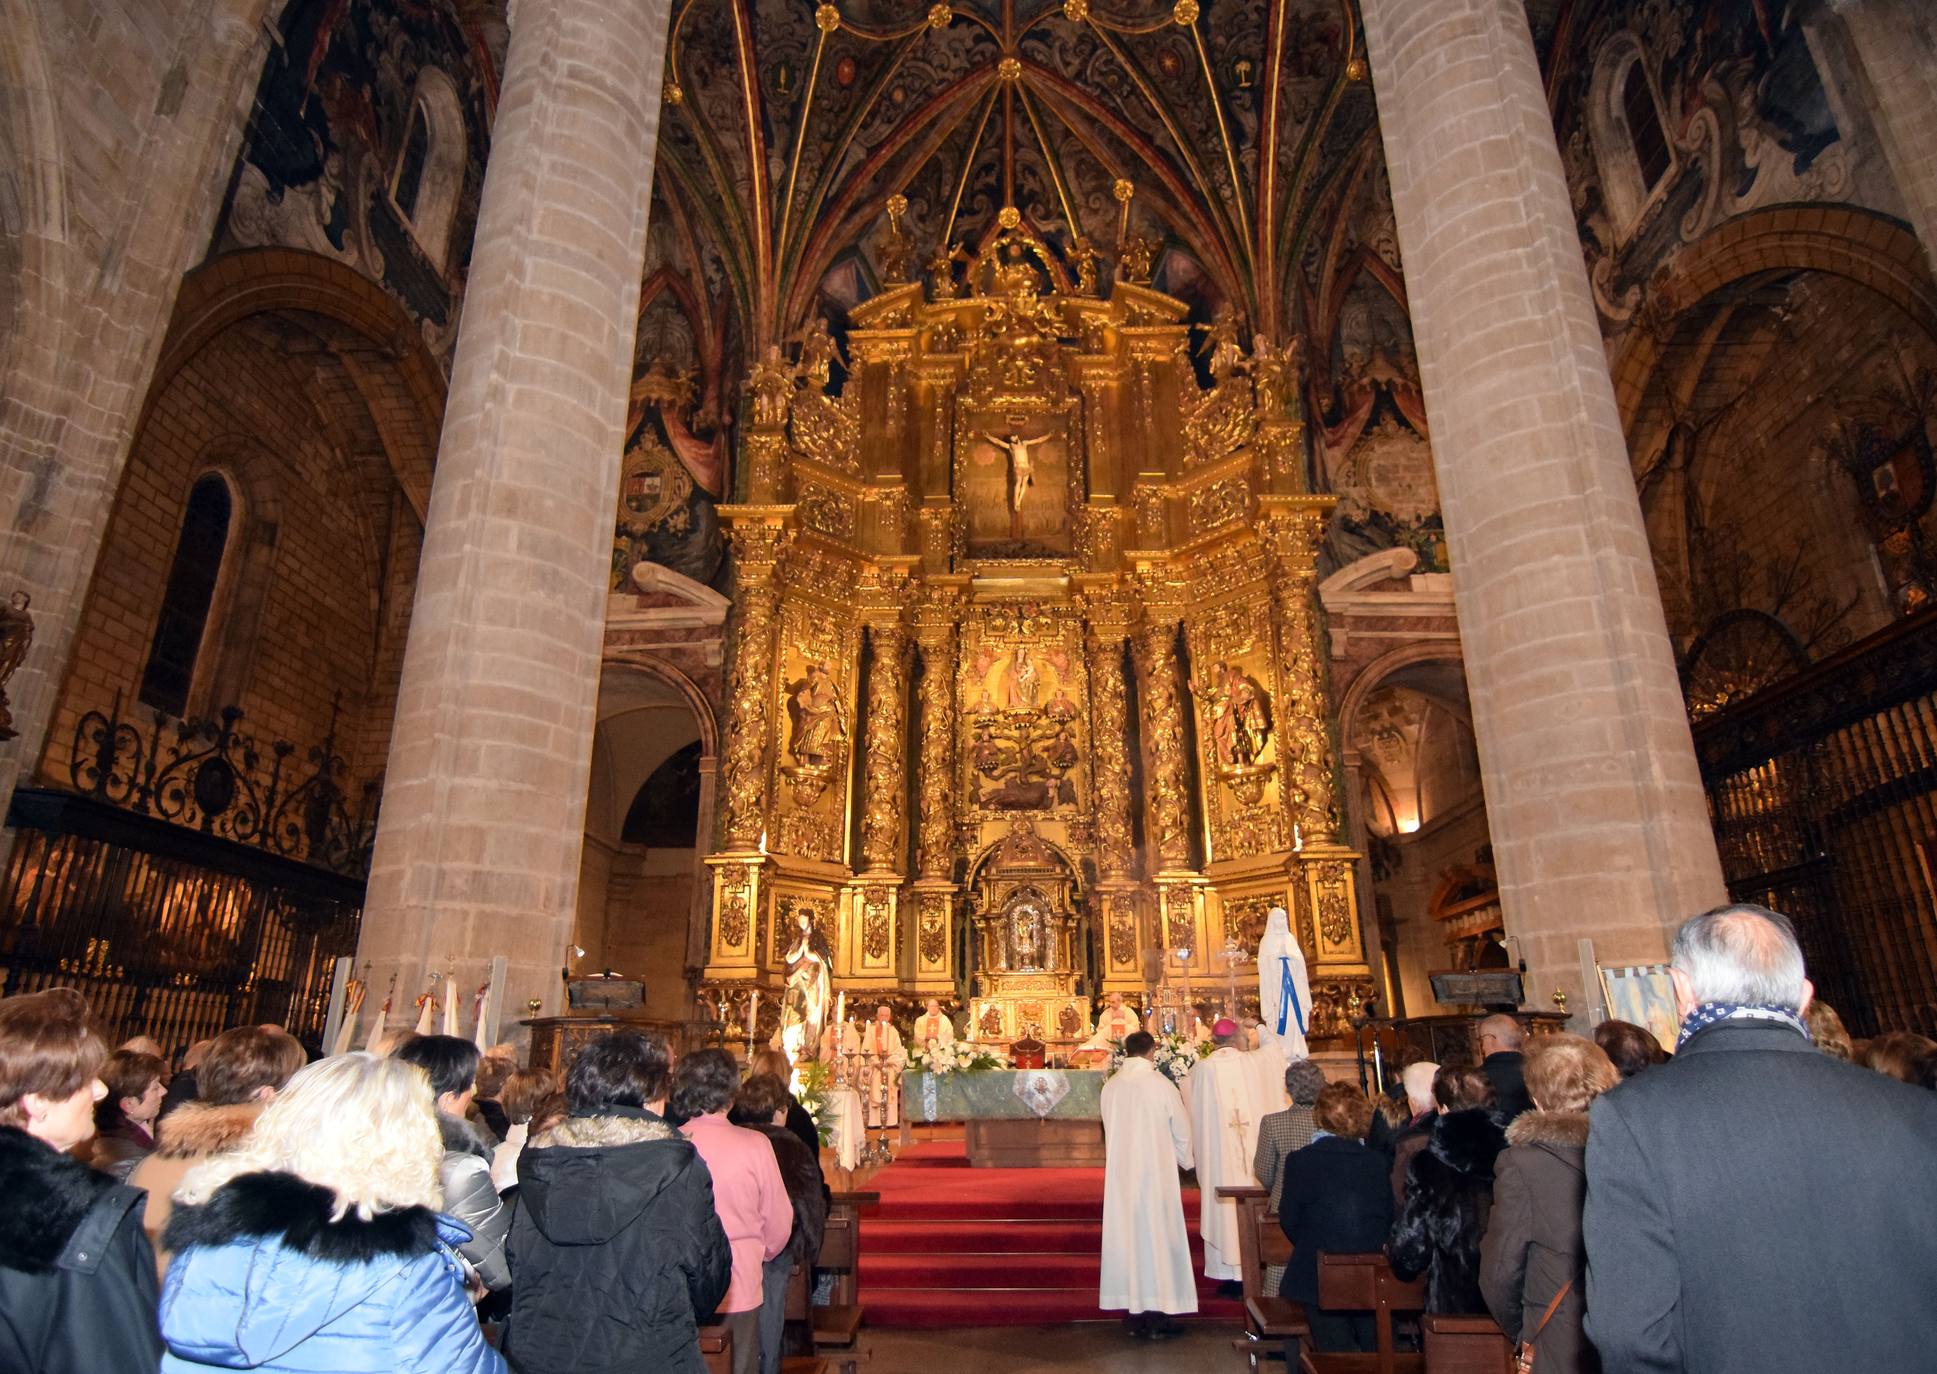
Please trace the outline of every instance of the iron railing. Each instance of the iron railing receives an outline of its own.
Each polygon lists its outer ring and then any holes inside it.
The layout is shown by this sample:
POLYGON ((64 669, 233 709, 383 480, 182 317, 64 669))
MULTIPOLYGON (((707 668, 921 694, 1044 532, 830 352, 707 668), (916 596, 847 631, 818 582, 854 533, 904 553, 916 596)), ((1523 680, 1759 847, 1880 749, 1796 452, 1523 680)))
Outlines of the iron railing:
POLYGON ((76 724, 68 776, 79 793, 114 806, 357 878, 367 874, 381 788, 380 779, 363 784, 353 812, 346 785, 347 765, 336 749, 337 706, 333 704, 328 730, 321 741, 304 752, 306 770, 291 763, 299 747, 285 739, 262 743, 244 727, 244 712, 231 705, 209 719, 178 720, 156 711, 148 724, 123 715, 119 693, 109 711, 89 710, 76 724))
POLYGON ((1813 981, 1858 1037, 1898 1028, 1937 1034, 1937 611, 1919 613, 1696 724, 1694 735, 1725 875, 1733 897, 1783 910, 1795 920, 1813 981))

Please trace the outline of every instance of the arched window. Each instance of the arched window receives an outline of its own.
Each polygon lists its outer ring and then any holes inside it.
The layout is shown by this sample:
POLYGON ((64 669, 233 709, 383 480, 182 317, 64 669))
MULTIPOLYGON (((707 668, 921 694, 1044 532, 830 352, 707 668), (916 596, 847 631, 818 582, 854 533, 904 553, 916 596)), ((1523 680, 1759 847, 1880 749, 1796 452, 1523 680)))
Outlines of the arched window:
POLYGON ((1610 39, 1597 56, 1590 94, 1588 122, 1603 195, 1617 235, 1627 237, 1668 182, 1676 164, 1675 152, 1667 132, 1663 112, 1641 45, 1632 33, 1622 32, 1610 39))
POLYGON ((399 163, 394 196, 395 203, 406 219, 416 220, 426 159, 429 152, 430 137, 428 120, 421 101, 412 107, 410 126, 399 163))
POLYGON ((140 701, 171 716, 185 715, 230 533, 234 505, 227 481, 210 473, 197 481, 191 490, 139 694, 140 701))
POLYGON ((1624 78, 1621 98, 1623 111, 1644 183, 1650 194, 1670 170, 1671 160, 1666 139, 1643 64, 1638 59, 1629 63, 1624 78))
POLYGON ((463 184, 466 160, 466 134, 462 102, 449 76, 435 67, 423 68, 411 103, 409 119, 391 179, 391 199, 424 255, 441 271, 449 255, 451 232, 463 184))

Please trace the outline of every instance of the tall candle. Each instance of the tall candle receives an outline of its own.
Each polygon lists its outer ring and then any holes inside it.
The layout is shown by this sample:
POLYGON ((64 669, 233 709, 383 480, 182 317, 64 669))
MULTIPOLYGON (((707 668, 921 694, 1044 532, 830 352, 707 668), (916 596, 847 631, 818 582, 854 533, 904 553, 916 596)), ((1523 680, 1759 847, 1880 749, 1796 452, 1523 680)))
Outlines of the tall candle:
POLYGON ((760 996, 759 988, 755 988, 751 993, 747 1018, 746 1031, 748 1039, 752 1040, 755 1034, 760 996))
POLYGON ((845 1026, 845 990, 841 990, 837 995, 837 1008, 835 1021, 837 1025, 845 1026))

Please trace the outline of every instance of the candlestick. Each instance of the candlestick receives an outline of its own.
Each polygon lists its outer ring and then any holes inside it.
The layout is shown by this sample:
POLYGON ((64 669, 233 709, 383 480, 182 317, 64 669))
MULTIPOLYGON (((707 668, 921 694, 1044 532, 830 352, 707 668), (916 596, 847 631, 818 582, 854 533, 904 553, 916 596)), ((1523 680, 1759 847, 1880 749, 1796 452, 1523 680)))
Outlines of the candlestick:
POLYGON ((835 1021, 840 1025, 845 1025, 845 989, 837 992, 837 1005, 835 1021))
POLYGON ((756 1028, 760 995, 759 989, 755 988, 752 992, 750 997, 747 1018, 746 1031, 749 1042, 753 1040, 756 1028))

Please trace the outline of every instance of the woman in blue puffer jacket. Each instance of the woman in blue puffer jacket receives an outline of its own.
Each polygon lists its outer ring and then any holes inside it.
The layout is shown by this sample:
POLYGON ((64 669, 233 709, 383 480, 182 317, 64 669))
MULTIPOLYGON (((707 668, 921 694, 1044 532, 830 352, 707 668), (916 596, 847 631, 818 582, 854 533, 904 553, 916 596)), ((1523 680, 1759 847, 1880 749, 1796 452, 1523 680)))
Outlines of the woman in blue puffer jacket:
POLYGON ((353 1053, 322 1061, 299 1071, 260 1117, 244 1150, 197 1166, 183 1181, 165 1236, 174 1256, 161 1297, 162 1374, 243 1369, 284 1374, 503 1374, 505 1363, 482 1339, 454 1246, 470 1239, 468 1231, 435 1211, 443 1149, 428 1081, 420 1069, 400 1062, 353 1053))

